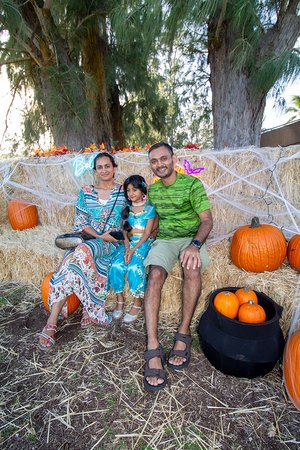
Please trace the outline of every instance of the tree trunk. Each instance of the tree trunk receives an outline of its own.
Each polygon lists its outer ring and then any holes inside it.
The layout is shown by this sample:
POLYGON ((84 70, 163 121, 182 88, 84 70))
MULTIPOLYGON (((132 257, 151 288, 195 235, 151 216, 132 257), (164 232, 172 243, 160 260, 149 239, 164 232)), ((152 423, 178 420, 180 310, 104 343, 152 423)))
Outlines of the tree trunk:
POLYGON ((232 43, 235 39, 226 24, 223 24, 225 28, 223 38, 217 43, 220 45, 211 45, 209 48, 209 60, 211 72, 210 81, 212 93, 212 106, 214 138, 214 150, 220 150, 228 147, 233 148, 252 145, 259 146, 260 142, 260 135, 266 100, 266 93, 256 91, 250 80, 246 70, 237 70, 234 66, 234 62, 231 56, 232 43))
POLYGON ((216 150, 228 147, 259 146, 261 129, 267 94, 274 84, 276 80, 280 78, 285 69, 284 60, 293 48, 299 35, 300 25, 300 18, 297 14, 299 0, 290 0, 286 2, 281 2, 282 8, 278 13, 277 22, 270 28, 261 34, 254 56, 255 66, 252 70, 260 71, 268 60, 278 61, 277 65, 264 82, 260 89, 254 84, 246 65, 237 67, 236 61, 234 61, 232 53, 234 46, 242 34, 235 34, 233 24, 229 20, 224 20, 226 9, 225 1, 220 16, 211 20, 208 25, 209 44, 208 48, 209 62, 211 70, 212 107, 214 128, 214 146, 216 150))
POLYGON ((94 136, 94 142, 99 143, 107 143, 111 144, 112 132, 110 118, 110 114, 107 95, 107 85, 105 67, 105 62, 106 42, 98 35, 98 27, 96 26, 89 27, 83 43, 83 66, 84 72, 92 78, 87 81, 87 98, 90 103, 91 121, 92 129, 90 130, 94 136), (89 89, 88 85, 89 81, 91 84, 91 89, 89 89))
POLYGON ((115 83, 111 92, 111 102, 110 111, 112 127, 113 144, 120 147, 120 148, 124 148, 126 145, 125 137, 124 128, 122 117, 122 108, 120 104, 119 93, 118 87, 115 83))
POLYGON ((99 36, 98 27, 95 25, 87 28, 81 49, 83 54, 83 69, 71 56, 71 52, 67 41, 60 33, 52 17, 51 1, 44 4, 44 8, 40 8, 36 3, 27 2, 23 3, 20 9, 28 27, 27 39, 23 41, 25 50, 29 51, 35 66, 31 72, 35 85, 38 100, 41 104, 56 146, 64 145, 77 151, 87 146, 91 143, 110 143, 112 138, 105 72, 105 43, 99 36))

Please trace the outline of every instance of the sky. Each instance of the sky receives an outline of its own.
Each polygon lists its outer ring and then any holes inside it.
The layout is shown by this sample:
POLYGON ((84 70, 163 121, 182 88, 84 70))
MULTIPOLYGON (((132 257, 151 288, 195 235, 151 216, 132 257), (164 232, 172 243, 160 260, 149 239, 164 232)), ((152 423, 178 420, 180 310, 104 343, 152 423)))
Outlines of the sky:
MULTIPOLYGON (((285 114, 280 108, 276 107, 276 103, 274 99, 268 97, 265 110, 264 115, 263 127, 261 128, 267 129, 281 125, 285 124, 288 120, 292 114, 285 114)), ((292 84, 287 86, 285 90, 283 95, 287 104, 287 107, 295 106, 292 101, 292 96, 296 95, 300 96, 300 79, 292 84)))
MULTIPOLYGON (((26 100, 17 95, 13 106, 8 118, 6 118, 7 112, 12 99, 9 83, 6 75, 6 71, 2 68, 0 72, 0 125, 0 155, 9 152, 14 138, 22 146, 21 135, 22 110, 26 100), (8 128, 5 133, 6 125, 7 120, 8 128), (4 131, 6 136, 3 138, 4 131)), ((290 115, 285 113, 276 106, 274 99, 269 96, 264 114, 263 129, 267 129, 284 124, 288 121, 290 115)), ((294 106, 292 102, 292 95, 300 95, 300 79, 291 85, 287 86, 283 94, 287 104, 287 107, 294 106)), ((46 149, 49 148, 50 144, 47 139, 41 142, 41 146, 46 149)))

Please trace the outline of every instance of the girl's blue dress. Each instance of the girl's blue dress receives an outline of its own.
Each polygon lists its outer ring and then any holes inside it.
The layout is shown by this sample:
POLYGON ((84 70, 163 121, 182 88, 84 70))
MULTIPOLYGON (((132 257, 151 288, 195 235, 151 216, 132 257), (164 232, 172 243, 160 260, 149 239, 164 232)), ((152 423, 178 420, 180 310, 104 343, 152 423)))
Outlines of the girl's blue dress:
MULTIPOLYGON (((146 276, 143 262, 149 251, 153 240, 153 236, 149 236, 151 237, 145 242, 135 251, 129 264, 127 266, 124 261, 125 251, 125 247, 124 243, 116 250, 113 256, 108 278, 110 286, 116 293, 120 293, 124 291, 126 273, 131 294, 135 297, 143 298, 146 284, 146 276)), ((147 203, 142 211, 135 213, 130 209, 128 221, 133 230, 134 234, 129 238, 130 244, 130 248, 133 248, 141 238, 147 225, 148 219, 153 219, 156 215, 156 210, 151 204, 147 203)))

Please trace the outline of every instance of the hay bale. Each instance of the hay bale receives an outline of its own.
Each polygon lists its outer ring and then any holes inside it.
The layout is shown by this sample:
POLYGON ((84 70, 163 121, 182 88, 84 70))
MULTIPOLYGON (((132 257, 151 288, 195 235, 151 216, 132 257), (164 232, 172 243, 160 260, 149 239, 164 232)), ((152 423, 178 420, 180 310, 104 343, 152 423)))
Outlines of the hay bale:
MULTIPOLYGON (((206 298, 212 290, 223 287, 251 285, 255 289, 264 292, 284 307, 282 323, 284 331, 288 329, 292 313, 295 308, 297 273, 285 264, 278 271, 259 274, 251 274, 240 270, 231 263, 229 256, 229 243, 225 238, 231 235, 236 228, 250 222, 253 215, 258 215, 261 221, 274 224, 282 228, 287 239, 299 231, 300 215, 300 198, 298 194, 300 187, 299 173, 300 169, 300 145, 287 148, 270 148, 226 150, 219 152, 182 149, 176 150, 179 165, 183 166, 185 158, 194 167, 204 167, 201 177, 212 203, 214 227, 210 236, 209 247, 212 263, 203 275, 203 285, 201 298, 196 310, 195 318, 200 315, 204 307, 206 298)), ((2 187, 0 191, 0 221, 4 225, 0 233, 0 256, 3 262, 0 271, 1 279, 6 280, 32 282, 38 286, 47 273, 56 269, 63 256, 63 251, 58 249, 54 245, 55 236, 72 228, 74 217, 74 205, 81 185, 94 183, 93 174, 87 173, 78 179, 74 176, 73 161, 76 154, 43 158, 16 159, 0 161, 0 183, 2 187), (6 211, 6 205, 9 198, 21 198, 37 205, 41 225, 34 230, 12 231, 9 226, 6 211)), ((149 184, 154 181, 149 166, 147 153, 128 153, 115 154, 118 167, 116 181, 121 182, 129 175, 136 173, 143 175, 149 184)), ((180 316, 182 279, 179 265, 173 269, 164 286, 161 314, 180 316)), ((115 296, 111 293, 108 299, 109 306, 114 305, 115 296)))
POLYGON ((33 284, 39 286, 45 275, 57 268, 61 261, 64 253, 63 251, 55 247, 54 243, 55 237, 63 231, 56 226, 46 225, 20 231, 16 230, 12 230, 8 225, 1 228, 0 239, 0 256, 2 263, 0 267, 0 279, 3 281, 21 281, 33 284))

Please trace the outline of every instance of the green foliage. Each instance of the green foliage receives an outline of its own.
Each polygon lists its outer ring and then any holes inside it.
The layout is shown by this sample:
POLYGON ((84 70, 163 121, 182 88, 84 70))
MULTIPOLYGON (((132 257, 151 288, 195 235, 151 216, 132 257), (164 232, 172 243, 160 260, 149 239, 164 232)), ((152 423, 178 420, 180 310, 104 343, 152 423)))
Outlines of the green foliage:
MULTIPOLYGON (((88 2, 76 2, 69 0, 53 0, 50 11, 37 14, 32 2, 23 2, 19 0, 0 0, 0 27, 9 33, 2 40, 3 51, 0 61, 7 63, 11 83, 15 92, 30 88, 34 89, 34 100, 24 113, 24 137, 29 144, 36 141, 40 132, 50 128, 53 134, 64 136, 64 131, 73 130, 75 135, 84 134, 86 130, 95 130, 96 137, 100 125, 105 128, 102 135, 106 136, 111 133, 111 125, 117 126, 109 113, 117 103, 122 116, 118 126, 124 126, 127 143, 143 145, 163 138, 169 140, 177 147, 188 141, 194 141, 208 147, 212 141, 209 84, 209 69, 207 58, 221 49, 228 55, 229 69, 249 80, 249 96, 253 98, 264 96, 275 86, 275 91, 280 93, 280 83, 294 80, 299 74, 300 68, 299 53, 292 48, 295 35, 286 40, 289 44, 276 45, 276 38, 279 31, 289 33, 288 26, 283 24, 289 2, 242 0, 95 0, 88 2), (105 69, 98 67, 100 58, 93 59, 89 51, 90 47, 101 53, 105 69), (106 113, 107 117, 100 122, 98 116, 106 113)), ((34 2, 41 8, 44 2, 34 2)), ((221 73, 216 75, 226 78, 226 74, 221 73)))

